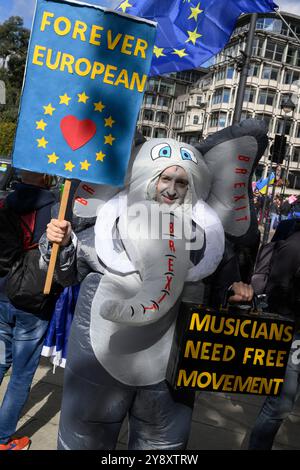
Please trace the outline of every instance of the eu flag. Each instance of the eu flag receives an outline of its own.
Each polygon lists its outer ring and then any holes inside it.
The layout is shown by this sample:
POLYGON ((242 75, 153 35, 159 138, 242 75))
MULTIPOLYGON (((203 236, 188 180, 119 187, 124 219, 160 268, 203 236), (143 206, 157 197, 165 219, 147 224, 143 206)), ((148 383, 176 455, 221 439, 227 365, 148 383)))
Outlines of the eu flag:
POLYGON ((262 194, 266 194, 267 187, 273 185, 275 180, 275 175, 272 171, 267 178, 261 179, 260 180, 256 182, 256 187, 262 194))
POLYGON ((125 13, 157 21, 158 25, 157 35, 153 53, 152 65, 150 74, 154 75, 196 68, 220 51, 228 41, 235 26, 236 20, 242 13, 267 12, 273 11, 278 6, 271 0, 139 0, 124 0, 117 9, 125 13))

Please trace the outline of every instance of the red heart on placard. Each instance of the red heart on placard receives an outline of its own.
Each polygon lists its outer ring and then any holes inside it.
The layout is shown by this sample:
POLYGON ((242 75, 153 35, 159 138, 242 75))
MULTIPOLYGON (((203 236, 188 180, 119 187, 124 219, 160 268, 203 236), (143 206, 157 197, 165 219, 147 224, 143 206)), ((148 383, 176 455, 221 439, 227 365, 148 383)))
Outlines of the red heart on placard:
POLYGON ((92 120, 88 119, 80 120, 72 115, 68 115, 63 118, 60 123, 60 127, 64 138, 69 146, 74 150, 76 150, 83 146, 92 139, 96 132, 96 125, 92 120))

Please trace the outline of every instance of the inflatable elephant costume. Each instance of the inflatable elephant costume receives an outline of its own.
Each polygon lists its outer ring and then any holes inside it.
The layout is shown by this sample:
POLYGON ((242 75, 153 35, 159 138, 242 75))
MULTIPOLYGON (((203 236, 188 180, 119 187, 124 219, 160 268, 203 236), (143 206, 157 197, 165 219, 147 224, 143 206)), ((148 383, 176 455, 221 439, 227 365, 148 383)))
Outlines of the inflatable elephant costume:
MULTIPOLYGON (((79 233, 77 242, 61 250, 56 276, 64 286, 80 281, 81 287, 69 340, 59 434, 59 449, 114 449, 124 417, 129 416, 129 449, 184 449, 188 440, 194 397, 193 392, 171 390, 165 378, 179 304, 183 297, 192 302, 201 302, 199 281, 213 273, 222 259, 224 248, 224 230, 229 236, 247 240, 253 227, 248 193, 252 172, 264 150, 267 142, 265 128, 261 121, 248 120, 217 133, 196 148, 170 139, 152 139, 134 149, 125 187, 119 192, 100 187, 94 198, 99 199, 96 225, 79 233), (188 178, 188 189, 183 204, 159 204, 156 200, 156 187, 159 175, 174 164, 184 169, 188 178)), ((44 237, 41 243, 42 258, 49 260, 49 244, 44 237)), ((80 203, 76 203, 74 211, 80 216, 84 215, 80 203)))

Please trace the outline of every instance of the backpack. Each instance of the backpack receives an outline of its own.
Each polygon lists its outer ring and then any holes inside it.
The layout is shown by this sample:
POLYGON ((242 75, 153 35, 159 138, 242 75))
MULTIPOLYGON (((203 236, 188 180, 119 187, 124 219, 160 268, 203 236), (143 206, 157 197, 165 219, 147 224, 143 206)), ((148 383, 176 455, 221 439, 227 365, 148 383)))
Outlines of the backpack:
POLYGON ((33 243, 34 230, 36 219, 36 210, 24 215, 19 215, 7 209, 4 203, 0 209, 0 277, 6 276, 5 285, 5 291, 8 298, 15 308, 47 318, 51 315, 56 301, 63 288, 57 284, 53 283, 50 294, 46 296, 43 292, 46 276, 46 272, 42 271, 39 266, 40 254, 38 247, 38 243, 33 243))
POLYGON ((23 252, 22 256, 14 263, 6 279, 6 293, 11 303, 17 308, 44 318, 50 318, 54 308, 55 303, 63 288, 53 281, 50 293, 46 295, 43 293, 47 272, 41 270, 39 266, 40 254, 38 247, 31 249, 23 252))
POLYGON ((23 251, 23 231, 21 226, 19 217, 14 214, 5 207, 5 204, 1 204, 0 211, 0 277, 3 277, 7 275, 15 261, 22 255, 23 251))
POLYGON ((261 246, 258 252, 254 269, 253 274, 251 280, 251 284, 253 288, 256 295, 261 295, 266 293, 266 288, 268 283, 269 277, 271 270, 273 257, 277 243, 278 242, 273 241, 261 246))

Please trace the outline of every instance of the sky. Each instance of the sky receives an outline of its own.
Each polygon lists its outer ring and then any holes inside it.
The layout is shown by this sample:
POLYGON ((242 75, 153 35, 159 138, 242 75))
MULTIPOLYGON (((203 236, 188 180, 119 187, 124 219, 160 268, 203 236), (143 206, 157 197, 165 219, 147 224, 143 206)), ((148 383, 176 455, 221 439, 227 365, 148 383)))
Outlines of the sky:
MULTIPOLYGON (((34 10, 35 0, 0 0, 0 23, 2 22, 11 16, 16 15, 23 17, 24 21, 26 27, 30 28, 32 20, 34 10)), ((298 14, 300 17, 300 0, 273 0, 278 4, 281 11, 286 11, 292 13, 298 14)), ((88 3, 110 7, 109 6, 113 8, 115 4, 119 4, 118 0, 84 0, 88 3)))

